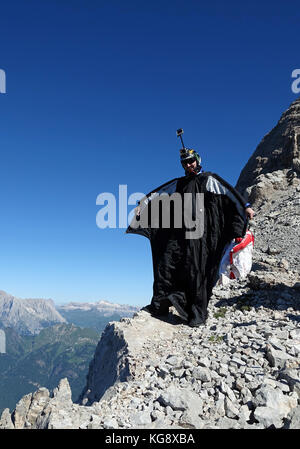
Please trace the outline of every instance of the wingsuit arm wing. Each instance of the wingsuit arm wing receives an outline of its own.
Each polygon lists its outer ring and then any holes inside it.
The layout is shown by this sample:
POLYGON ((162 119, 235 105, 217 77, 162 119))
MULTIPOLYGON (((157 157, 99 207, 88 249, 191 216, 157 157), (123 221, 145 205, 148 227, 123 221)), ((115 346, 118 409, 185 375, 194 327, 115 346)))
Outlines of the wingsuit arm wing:
POLYGON ((245 206, 246 202, 242 195, 232 186, 226 181, 218 175, 213 173, 208 177, 207 188, 208 190, 214 193, 224 195, 226 199, 224 205, 225 210, 228 224, 230 222, 230 229, 227 230, 232 238, 242 237, 245 235, 247 228, 247 223, 245 211, 245 206))
POLYGON ((154 189, 142 198, 139 202, 137 207, 136 207, 134 216, 131 222, 126 231, 126 233, 133 233, 142 235, 151 240, 151 236, 152 232, 151 228, 149 224, 149 214, 148 216, 149 208, 148 208, 149 204, 155 196, 164 193, 173 194, 176 190, 177 181, 181 178, 174 178, 154 189), (144 216, 143 215, 144 214, 146 215, 146 219, 143 220, 144 216))

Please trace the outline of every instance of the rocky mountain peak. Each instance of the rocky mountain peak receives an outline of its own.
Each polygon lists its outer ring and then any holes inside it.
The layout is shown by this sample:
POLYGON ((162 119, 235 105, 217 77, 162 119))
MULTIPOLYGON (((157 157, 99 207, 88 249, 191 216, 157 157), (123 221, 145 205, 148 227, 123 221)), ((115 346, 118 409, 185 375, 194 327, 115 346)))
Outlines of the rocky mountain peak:
POLYGON ((277 198, 280 192, 291 186, 297 186, 300 182, 300 99, 298 97, 282 115, 276 126, 264 137, 243 169, 236 184, 236 188, 242 193, 255 205, 259 205, 266 201, 271 201, 273 197, 277 198))

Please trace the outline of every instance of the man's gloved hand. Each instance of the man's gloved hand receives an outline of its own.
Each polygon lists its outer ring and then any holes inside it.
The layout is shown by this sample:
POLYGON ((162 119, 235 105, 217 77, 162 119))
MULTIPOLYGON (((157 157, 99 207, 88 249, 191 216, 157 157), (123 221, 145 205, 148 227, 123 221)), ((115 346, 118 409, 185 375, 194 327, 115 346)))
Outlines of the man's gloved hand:
POLYGON ((248 206, 245 210, 246 216, 249 217, 250 220, 252 220, 255 213, 253 209, 249 207, 248 206))

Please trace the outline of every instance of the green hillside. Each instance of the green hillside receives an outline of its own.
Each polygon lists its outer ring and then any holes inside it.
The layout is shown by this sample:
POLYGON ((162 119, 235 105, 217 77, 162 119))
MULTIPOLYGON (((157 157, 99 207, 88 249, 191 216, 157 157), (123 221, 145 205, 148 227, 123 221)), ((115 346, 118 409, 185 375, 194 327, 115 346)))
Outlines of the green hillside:
POLYGON ((71 324, 58 324, 42 330, 37 336, 20 336, 12 329, 5 329, 6 339, 6 354, 0 354, 0 413, 6 408, 14 409, 17 402, 23 395, 35 391, 42 386, 51 390, 57 386, 61 378, 67 377, 72 390, 72 399, 76 401, 84 386, 90 362, 93 357, 96 346, 100 338, 100 333, 93 329, 81 328, 71 324))

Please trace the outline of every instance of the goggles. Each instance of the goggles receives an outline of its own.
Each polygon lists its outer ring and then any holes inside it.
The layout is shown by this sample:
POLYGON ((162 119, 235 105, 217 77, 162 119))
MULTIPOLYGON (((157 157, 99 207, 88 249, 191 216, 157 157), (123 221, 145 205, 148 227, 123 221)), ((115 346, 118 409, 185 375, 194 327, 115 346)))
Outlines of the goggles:
POLYGON ((196 158, 194 157, 192 157, 181 161, 182 165, 193 164, 196 160, 196 158))

